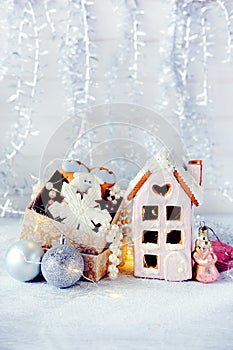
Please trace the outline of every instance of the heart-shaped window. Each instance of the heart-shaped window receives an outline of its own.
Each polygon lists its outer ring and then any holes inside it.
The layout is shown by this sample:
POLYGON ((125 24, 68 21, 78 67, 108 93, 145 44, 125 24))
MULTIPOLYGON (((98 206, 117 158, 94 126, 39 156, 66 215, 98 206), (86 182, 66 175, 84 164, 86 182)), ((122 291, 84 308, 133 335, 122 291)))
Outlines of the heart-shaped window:
POLYGON ((153 192, 159 195, 164 197, 168 195, 171 191, 172 187, 170 184, 165 184, 162 186, 160 186, 156 184, 155 183, 152 187, 153 192))

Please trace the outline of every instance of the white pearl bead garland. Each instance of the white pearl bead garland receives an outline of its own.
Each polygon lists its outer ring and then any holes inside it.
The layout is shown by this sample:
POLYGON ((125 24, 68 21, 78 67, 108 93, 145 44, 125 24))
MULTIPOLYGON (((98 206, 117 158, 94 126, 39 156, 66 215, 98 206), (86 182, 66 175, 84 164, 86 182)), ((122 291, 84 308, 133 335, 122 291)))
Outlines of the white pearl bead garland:
POLYGON ((49 196, 52 200, 53 199, 56 197, 56 192, 54 190, 50 190, 52 191, 49 191, 49 196))
POLYGON ((109 248, 111 252, 109 259, 110 264, 108 268, 109 275, 110 279, 115 280, 118 276, 119 271, 117 267, 120 263, 121 261, 120 257, 122 253, 120 248, 122 244, 121 239, 122 241, 123 236, 117 224, 115 224, 111 226, 111 227, 108 231, 107 236, 106 234, 106 239, 108 243, 111 243, 109 247, 109 248))
POLYGON ((49 191, 53 189, 53 183, 49 182, 47 182, 45 186, 48 191, 49 189, 49 191))

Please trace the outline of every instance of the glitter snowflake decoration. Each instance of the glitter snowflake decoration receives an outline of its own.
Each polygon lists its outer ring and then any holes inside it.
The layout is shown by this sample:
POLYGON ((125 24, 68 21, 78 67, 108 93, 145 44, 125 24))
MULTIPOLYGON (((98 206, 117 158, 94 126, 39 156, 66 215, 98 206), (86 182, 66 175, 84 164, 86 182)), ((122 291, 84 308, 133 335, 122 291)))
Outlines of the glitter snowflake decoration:
POLYGON ((65 198, 65 201, 61 203, 55 202, 49 207, 49 210, 54 219, 61 219, 63 223, 67 224, 67 225, 84 233, 93 233, 96 225, 101 225, 105 226, 110 223, 111 217, 107 210, 101 210, 99 206, 95 200, 95 190, 91 187, 88 192, 81 195, 80 193, 76 193, 75 189, 69 184, 63 182, 62 191, 65 198))

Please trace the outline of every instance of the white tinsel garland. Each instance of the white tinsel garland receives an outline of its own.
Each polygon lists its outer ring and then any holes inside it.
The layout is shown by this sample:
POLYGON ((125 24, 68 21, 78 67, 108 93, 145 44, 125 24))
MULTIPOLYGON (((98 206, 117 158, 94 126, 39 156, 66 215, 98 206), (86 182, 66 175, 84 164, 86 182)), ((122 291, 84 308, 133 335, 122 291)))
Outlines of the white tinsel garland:
POLYGON ((126 47, 124 49, 127 53, 126 57, 128 64, 128 94, 130 101, 135 103, 140 101, 140 98, 143 94, 143 84, 142 79, 143 73, 141 67, 142 67, 143 55, 141 49, 145 44, 143 39, 146 34, 143 28, 143 21, 144 11, 141 7, 138 0, 126 0, 126 9, 128 13, 128 18, 126 23, 124 31, 126 47))
POLYGON ((52 18, 56 15, 55 0, 43 0, 44 11, 46 19, 46 21, 50 29, 53 40, 56 37, 57 33, 56 29, 55 20, 52 18))
MULTIPOLYGON (((216 194, 220 198, 224 197, 233 203, 232 186, 228 181, 222 182, 222 177, 213 158, 213 143, 209 132, 211 123, 211 108, 212 104, 211 95, 211 86, 209 70, 210 63, 216 56, 214 48, 219 39, 215 37, 217 29, 221 34, 221 42, 222 46, 221 55, 223 56, 222 63, 227 63, 232 62, 233 36, 233 1, 223 0, 204 1, 186 0, 180 1, 168 1, 166 5, 168 6, 170 23, 166 38, 167 42, 161 47, 160 52, 164 57, 162 74, 160 78, 160 82, 163 89, 163 103, 160 109, 163 113, 167 108, 171 108, 172 101, 168 98, 174 88, 175 92, 177 122, 174 124, 179 127, 183 139, 186 145, 189 157, 204 159, 206 183, 216 187, 216 194), (201 82, 196 90, 192 89, 195 82, 195 72, 198 76, 197 80, 201 82), (217 28, 214 18, 219 20, 217 28)), ((230 236, 233 231, 222 223, 216 222, 211 224, 213 225, 225 241, 232 242, 230 236)), ((203 217, 197 216, 196 222, 204 219, 203 217)))
MULTIPOLYGON (((233 21, 232 18, 232 6, 228 0, 202 1, 191 1, 184 0, 180 1, 168 1, 167 5, 169 9, 170 25, 168 29, 167 40, 166 46, 161 47, 161 52, 165 56, 163 68, 163 72, 160 82, 163 88, 163 106, 160 108, 163 112, 167 107, 171 108, 171 102, 168 97, 171 92, 171 87, 175 89, 176 110, 175 110, 181 135, 186 145, 189 158, 203 158, 207 169, 208 183, 218 183, 213 157, 213 143, 211 139, 209 131, 211 121, 210 117, 212 100, 210 90, 209 65, 214 56, 213 48, 216 43, 214 37, 216 30, 211 16, 216 10, 223 23, 223 32, 224 36, 222 40, 225 44, 224 52, 225 58, 224 62, 228 62, 232 57, 232 44, 233 34, 231 30, 233 21), (195 83, 197 78, 200 83, 200 84, 195 83)), ((233 200, 229 188, 225 191, 221 188, 220 192, 231 201, 233 200)))
POLYGON ((144 38, 146 34, 143 28, 144 11, 141 7, 138 0, 113 0, 114 7, 114 11, 122 21, 119 32, 121 33, 120 40, 118 45, 111 60, 111 66, 106 74, 106 97, 105 99, 106 103, 119 101, 119 96, 115 93, 114 89, 120 76, 124 76, 127 80, 127 95, 129 98, 129 102, 138 102, 143 94, 142 69, 143 56, 142 49, 145 45, 144 38))
POLYGON ((0 29, 1 27, 0 38, 1 43, 0 52, 0 81, 3 79, 8 69, 7 63, 6 61, 9 53, 8 51, 9 47, 10 33, 10 22, 12 15, 14 6, 13 1, 14 0, 2 0, 0 4, 0 12, 2 16, 0 18, 0 29))
POLYGON ((90 101, 95 101, 95 98, 91 94, 90 90, 91 82, 91 74, 96 64, 92 63, 97 61, 96 55, 94 52, 95 46, 90 38, 90 33, 93 29, 90 25, 94 18, 89 14, 89 7, 94 4, 92 1, 80 0, 69 0, 68 5, 66 23, 67 23, 65 35, 61 43, 61 57, 60 61, 61 69, 62 81, 67 94, 68 113, 67 117, 76 117, 78 112, 89 105, 90 101))
MULTIPOLYGON (((64 88, 66 92, 67 108, 67 117, 73 117, 77 118, 77 122, 74 128, 74 133, 78 139, 80 135, 82 135, 85 128, 86 120, 82 113, 82 110, 90 106, 95 100, 95 98, 92 94, 91 90, 92 76, 98 60, 95 51, 96 47, 89 36, 93 30, 92 25, 95 19, 91 14, 90 8, 94 3, 89 0, 68 0, 66 33, 62 39, 60 51, 61 57, 59 61, 61 69, 61 75, 64 88)), ((74 144, 70 149, 67 157, 71 159, 77 157, 76 152, 77 144, 74 144)))
MULTIPOLYGON (((11 28, 11 46, 8 53, 9 59, 9 72, 15 80, 14 93, 8 98, 8 102, 15 113, 15 119, 12 126, 12 131, 8 138, 8 144, 4 151, 0 161, 1 167, 1 174, 0 172, 2 187, 1 200, 0 204, 1 216, 19 214, 23 213, 18 208, 16 202, 16 197, 22 195, 27 191, 31 191, 31 185, 26 177, 19 181, 15 173, 14 166, 15 161, 22 151, 30 136, 37 136, 40 132, 33 130, 32 121, 33 111, 39 79, 41 79, 40 70, 40 57, 47 53, 41 49, 40 35, 47 25, 42 15, 38 15, 38 11, 37 4, 32 1, 26 1, 19 4, 15 3, 11 16, 8 20, 11 28), (12 196, 13 200, 8 199, 12 196)), ((47 13, 46 17, 48 22, 48 14, 53 11, 47 8, 47 13)))
MULTIPOLYGON (((23 191, 26 185, 21 189, 17 186, 15 186, 15 182, 13 166, 13 161, 21 151, 25 144, 27 139, 32 132, 32 124, 31 120, 32 110, 32 105, 36 90, 38 80, 39 58, 39 40, 38 36, 39 31, 32 3, 30 1, 22 8, 22 18, 20 19, 16 50, 13 54, 16 58, 16 89, 13 95, 9 97, 8 102, 12 104, 16 115, 16 120, 10 138, 9 145, 5 150, 3 157, 1 160, 2 170, 1 174, 3 187, 3 198, 6 198, 6 202, 1 207, 3 217, 8 210, 11 214, 11 201, 7 197, 11 194, 15 187, 17 187, 17 191, 23 191), (28 73, 28 62, 32 63, 32 74, 29 79, 25 80, 21 75, 28 73), (7 202, 9 206, 5 206, 7 202)), ((17 7, 15 7, 14 11, 17 11, 17 7)))

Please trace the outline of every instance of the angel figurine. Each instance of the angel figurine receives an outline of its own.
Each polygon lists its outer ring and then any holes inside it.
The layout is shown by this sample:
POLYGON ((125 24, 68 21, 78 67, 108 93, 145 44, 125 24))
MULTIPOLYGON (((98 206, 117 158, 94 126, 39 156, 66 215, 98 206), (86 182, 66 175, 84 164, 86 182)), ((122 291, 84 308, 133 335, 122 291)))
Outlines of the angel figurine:
POLYGON ((195 242, 195 249, 193 253, 193 260, 195 261, 194 268, 194 277, 197 281, 205 283, 209 283, 214 281, 218 279, 219 275, 220 275, 215 265, 217 258, 213 251, 211 242, 208 235, 208 228, 204 226, 199 229, 199 233, 198 237, 195 242))

